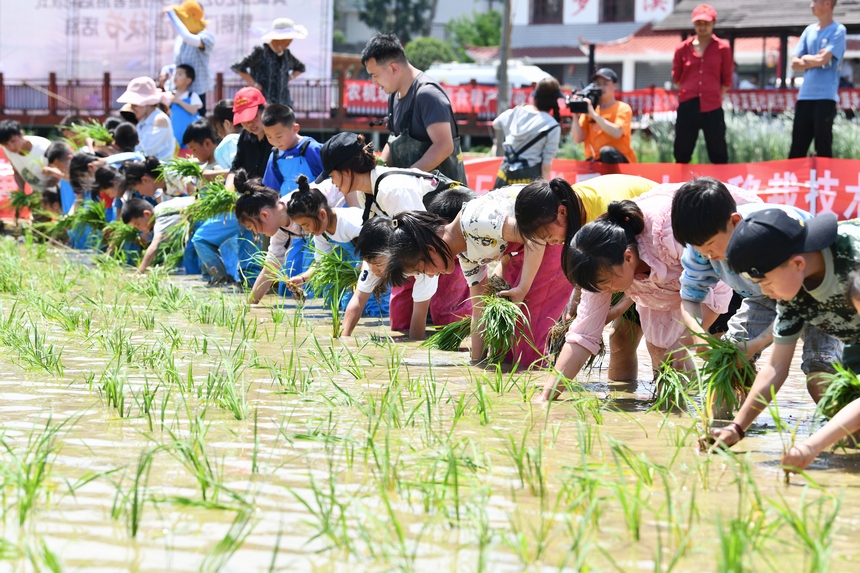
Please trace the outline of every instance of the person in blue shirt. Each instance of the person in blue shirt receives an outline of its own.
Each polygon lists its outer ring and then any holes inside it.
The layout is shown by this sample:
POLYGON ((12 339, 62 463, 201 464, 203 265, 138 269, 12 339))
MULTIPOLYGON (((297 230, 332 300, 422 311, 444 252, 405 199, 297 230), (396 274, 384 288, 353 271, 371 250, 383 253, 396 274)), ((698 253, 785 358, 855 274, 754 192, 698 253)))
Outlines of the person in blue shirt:
POLYGON ((800 88, 796 105, 789 159, 805 157, 814 138, 816 155, 822 157, 832 157, 832 128, 837 110, 839 80, 846 46, 846 27, 833 20, 833 10, 837 0, 812 0, 810 6, 818 22, 808 26, 802 34, 792 61, 792 70, 803 71, 803 82, 800 88))
MULTIPOLYGON (((710 286, 722 281, 743 297, 739 310, 728 320, 728 329, 723 338, 745 349, 747 357, 755 361, 764 349, 773 342, 773 324, 777 316, 776 301, 764 295, 760 285, 749 277, 735 271, 726 260, 726 249, 737 225, 753 213, 767 209, 781 209, 797 220, 806 221, 813 217, 807 212, 792 206, 765 203, 735 187, 730 188, 714 178, 700 177, 681 186, 673 197, 672 210, 672 225, 674 238, 686 247, 681 259, 683 271, 680 278, 682 303, 681 314, 686 325, 695 333, 708 328, 714 317, 708 317, 702 304, 710 286)), ((831 363, 840 361, 844 346, 838 339, 807 323, 802 333, 803 347, 801 370, 807 375, 808 391, 816 402, 823 392, 821 373, 834 373, 831 363)))
POLYGON ((187 149, 183 137, 187 127, 200 118, 199 112, 203 104, 199 95, 188 90, 195 78, 194 68, 187 64, 178 64, 173 79, 176 90, 173 95, 172 102, 170 106, 171 119, 175 140, 180 143, 180 148, 187 149))
POLYGON ((297 189, 296 178, 304 173, 312 182, 323 170, 320 154, 321 144, 311 137, 299 135, 300 127, 291 108, 281 104, 270 104, 262 114, 263 129, 273 149, 266 166, 263 183, 266 186, 280 191, 281 197, 297 189))
MULTIPOLYGON (((300 175, 305 175, 313 182, 323 170, 320 154, 321 144, 311 137, 299 135, 300 127, 291 108, 282 104, 269 104, 262 115, 263 129, 273 148, 267 163, 265 173, 262 181, 264 186, 278 190, 282 197, 297 189, 296 179, 300 175)), ((293 240, 287 253, 284 268, 291 277, 306 271, 313 262, 312 249, 308 248, 305 237, 299 237, 293 240)))

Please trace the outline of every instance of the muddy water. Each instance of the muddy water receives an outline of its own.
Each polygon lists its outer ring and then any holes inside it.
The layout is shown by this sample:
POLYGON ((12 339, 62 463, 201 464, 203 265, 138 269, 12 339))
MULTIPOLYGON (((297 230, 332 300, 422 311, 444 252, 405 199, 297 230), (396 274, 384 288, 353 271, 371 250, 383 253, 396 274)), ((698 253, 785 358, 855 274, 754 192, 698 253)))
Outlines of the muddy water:
MULTIPOLYGON (((313 301, 295 318, 296 308, 255 307, 247 314, 245 335, 194 319, 193 306, 203 300, 239 306, 239 295, 215 296, 188 279, 171 279, 188 298, 171 311, 123 287, 129 279, 84 269, 78 285, 59 299, 85 290, 97 304, 75 302, 93 318, 89 337, 81 328, 68 332, 40 314, 25 293, 0 295, 5 318, 17 299, 62 353, 63 377, 22 368, 13 347, 0 352, 0 387, 3 439, 20 459, 47 424, 60 427, 34 507, 20 526, 21 494, 12 481, 16 458, 4 450, 4 538, 10 559, 0 562, 0 571, 44 568, 46 547, 67 570, 108 571, 285 570, 300 571, 416 570, 420 571, 623 570, 717 571, 721 552, 718 530, 734 517, 749 530, 763 529, 745 548, 747 570, 814 570, 812 554, 776 508, 805 513, 811 537, 830 545, 824 561, 835 571, 853 570, 860 517, 860 457, 854 451, 824 454, 808 473, 821 489, 805 488, 805 477, 785 485, 778 464, 783 442, 769 414, 764 414, 736 450, 737 458, 695 454, 695 420, 685 413, 648 413, 651 383, 611 384, 599 368, 585 382, 586 391, 548 408, 529 401, 541 377, 467 367, 465 353, 430 352, 412 343, 390 343, 383 322, 366 318, 353 339, 332 343, 330 317, 313 301), (179 333, 175 349, 147 362, 144 351, 119 361, 95 340, 98 332, 125 332, 131 347, 153 348, 179 333), (207 387, 207 376, 237 367, 230 384, 248 404, 241 421, 207 387), (124 381, 122 416, 102 388, 102 375, 116 371, 124 381), (839 498, 842 504, 831 530, 820 533, 820 510, 831 511, 839 498), (142 453, 152 452, 150 470, 134 483, 142 453), (130 531, 135 493, 141 508, 136 537, 130 531), (149 328, 137 319, 152 310, 156 321, 149 328), (129 303, 124 313, 106 314, 102 309, 129 303), (154 397, 146 415, 144 389, 154 397), (201 465, 184 462, 183 451, 201 465)), ((780 412, 803 438, 809 431, 813 407, 797 365, 779 396, 780 412)), ((640 350, 640 373, 650 372, 646 351, 640 350)))

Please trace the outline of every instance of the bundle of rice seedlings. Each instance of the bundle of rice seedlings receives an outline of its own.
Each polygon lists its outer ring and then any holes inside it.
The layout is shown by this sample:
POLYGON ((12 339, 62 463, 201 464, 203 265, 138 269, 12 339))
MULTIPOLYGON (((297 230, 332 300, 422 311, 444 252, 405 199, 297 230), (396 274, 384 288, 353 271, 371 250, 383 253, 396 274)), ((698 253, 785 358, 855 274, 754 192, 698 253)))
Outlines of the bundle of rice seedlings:
POLYGON ((89 227, 94 230, 101 231, 107 224, 107 220, 105 208, 101 201, 85 201, 84 203, 76 207, 73 213, 66 217, 72 219, 71 225, 71 229, 76 230, 82 227, 89 227))
POLYGON ((654 389, 653 398, 654 402, 648 411, 680 409, 686 411, 692 403, 690 381, 685 374, 672 367, 670 363, 664 362, 654 374, 654 389))
POLYGON ((463 341, 471 333, 471 318, 468 317, 439 328, 436 332, 419 345, 423 347, 446 351, 457 351, 460 347, 463 341))
POLYGON ((508 299, 485 295, 481 297, 483 305, 483 311, 477 326, 482 331, 488 354, 488 363, 500 363, 512 349, 515 343, 515 336, 518 322, 526 325, 527 319, 521 307, 521 303, 514 303, 508 299))
POLYGON ((81 124, 76 124, 62 128, 73 132, 77 135, 92 139, 94 144, 101 146, 112 144, 114 139, 110 131, 105 128, 103 124, 96 120, 90 120, 81 124))
POLYGON ((223 179, 219 178, 209 183, 198 192, 197 199, 184 210, 184 218, 190 223, 202 222, 214 217, 225 216, 233 212, 237 198, 237 193, 226 188, 223 179))
POLYGON ((567 321, 563 317, 567 310, 566 308, 563 316, 558 319, 548 332, 545 351, 548 361, 554 364, 566 341, 566 334, 575 317, 571 317, 567 321))
POLYGON ((119 220, 115 220, 107 224, 103 230, 103 238, 108 247, 112 250, 117 251, 125 250, 126 246, 135 244, 140 236, 140 232, 135 228, 119 220))
POLYGON ((41 192, 34 189, 29 195, 22 190, 18 189, 10 192, 9 197, 9 204, 14 210, 15 221, 19 218, 21 212, 25 209, 32 211, 41 208, 41 192))
POLYGON ((860 397, 860 379, 850 370, 845 368, 840 364, 834 362, 835 374, 823 374, 827 385, 824 393, 816 408, 815 416, 830 419, 843 408, 860 397))
POLYGON ((354 288, 358 281, 359 271, 354 262, 341 247, 336 246, 328 253, 323 253, 320 259, 314 262, 312 275, 307 282, 309 287, 316 293, 324 297, 328 303, 338 304, 344 293, 354 288))
POLYGON ((731 341, 725 341, 720 338, 707 333, 698 335, 705 342, 698 346, 702 349, 696 355, 704 361, 702 377, 708 398, 706 408, 710 414, 719 413, 728 417, 732 417, 743 401, 756 376, 755 368, 746 356, 746 352, 731 341))
POLYGON ((496 296, 499 292, 511 289, 511 285, 503 278, 492 273, 488 278, 486 288, 485 290, 486 296, 496 296))
POLYGON ((177 268, 182 262, 185 254, 185 248, 187 243, 188 227, 185 225, 179 224, 167 230, 166 235, 159 246, 158 253, 153 264, 169 269, 177 268))
POLYGON ((201 165, 194 159, 177 157, 161 163, 156 170, 159 172, 159 179, 163 179, 170 177, 177 179, 188 177, 193 177, 199 180, 202 178, 203 172, 201 165))

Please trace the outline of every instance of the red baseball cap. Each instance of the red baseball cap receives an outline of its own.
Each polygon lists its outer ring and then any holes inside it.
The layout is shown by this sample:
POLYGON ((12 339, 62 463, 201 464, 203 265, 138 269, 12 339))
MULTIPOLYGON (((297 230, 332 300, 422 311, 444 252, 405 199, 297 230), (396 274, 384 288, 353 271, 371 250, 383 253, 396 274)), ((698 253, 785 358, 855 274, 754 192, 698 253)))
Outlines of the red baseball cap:
POLYGON ((707 4, 700 4, 692 11, 692 22, 701 21, 706 21, 708 22, 715 21, 717 17, 717 12, 713 7, 707 4))
POLYGON ((235 94, 233 102, 233 114, 234 112, 233 124, 238 125, 253 120, 257 114, 258 107, 267 103, 262 93, 257 89, 253 87, 244 87, 235 94))

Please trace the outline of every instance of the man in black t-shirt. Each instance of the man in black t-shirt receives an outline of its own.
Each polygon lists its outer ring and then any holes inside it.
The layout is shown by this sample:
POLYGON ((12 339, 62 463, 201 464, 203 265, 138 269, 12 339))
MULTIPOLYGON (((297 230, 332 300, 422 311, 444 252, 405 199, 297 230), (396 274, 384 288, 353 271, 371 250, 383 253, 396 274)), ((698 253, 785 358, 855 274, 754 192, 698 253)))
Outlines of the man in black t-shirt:
POLYGON ((389 129, 395 137, 405 136, 417 141, 411 154, 392 152, 390 142, 382 149, 382 158, 388 166, 406 168, 412 167, 427 172, 438 169, 453 179, 465 182, 456 123, 450 102, 446 94, 436 82, 408 62, 401 44, 395 35, 378 33, 370 39, 362 53, 362 62, 373 81, 389 95, 389 129), (420 155, 415 148, 425 150, 420 155), (403 160, 404 155, 411 158, 407 161, 403 160))

